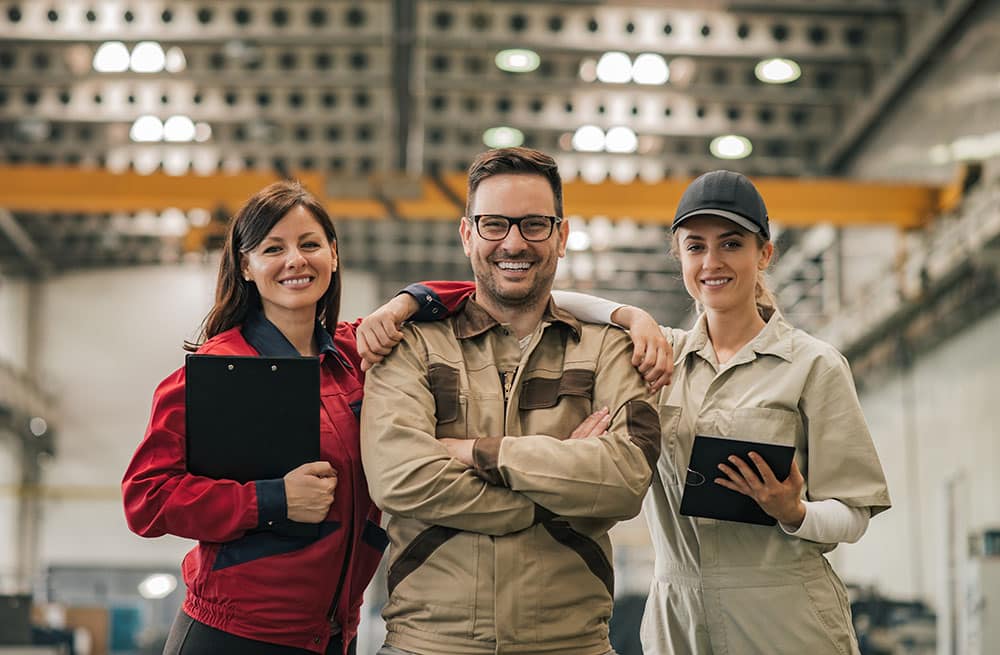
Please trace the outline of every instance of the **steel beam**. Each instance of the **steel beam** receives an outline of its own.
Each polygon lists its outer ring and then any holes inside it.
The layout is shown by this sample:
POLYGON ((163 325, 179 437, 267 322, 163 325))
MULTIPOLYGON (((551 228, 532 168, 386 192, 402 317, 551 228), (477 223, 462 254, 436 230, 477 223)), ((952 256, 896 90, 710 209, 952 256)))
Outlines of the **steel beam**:
POLYGON ((941 44, 981 0, 950 0, 943 10, 927 16, 923 22, 921 31, 909 43, 902 57, 889 73, 880 77, 880 81, 869 97, 854 110, 834 141, 825 148, 820 160, 822 170, 836 172, 842 169, 864 139, 884 116, 894 101, 900 97, 935 54, 939 53, 941 44))
POLYGON ((44 277, 53 272, 53 266, 49 261, 40 251, 30 236, 21 226, 7 207, 0 207, 0 233, 4 234, 13 245, 29 269, 33 270, 38 275, 44 277))
MULTIPOLYGON (((244 173, 233 175, 186 176, 114 174, 105 171, 59 168, 0 166, 0 197, 10 210, 33 212, 125 212, 174 208, 234 209, 276 177, 262 173, 244 173)), ((908 229, 923 226, 957 199, 953 189, 931 185, 863 182, 839 179, 767 178, 755 178, 775 223, 791 228, 830 223, 837 226, 889 224, 908 229)), ((374 179, 362 196, 345 197, 335 192, 348 186, 329 183, 317 174, 303 174, 298 178, 319 196, 335 219, 383 219, 388 214, 380 196, 392 200, 399 218, 410 220, 455 220, 465 199, 466 176, 461 173, 443 175, 439 181, 424 176, 412 192, 394 178, 374 179)), ((589 184, 576 179, 564 183, 565 215, 587 218, 600 216, 613 220, 629 219, 640 223, 669 224, 674 208, 690 179, 669 179, 653 183, 642 182, 589 184)))

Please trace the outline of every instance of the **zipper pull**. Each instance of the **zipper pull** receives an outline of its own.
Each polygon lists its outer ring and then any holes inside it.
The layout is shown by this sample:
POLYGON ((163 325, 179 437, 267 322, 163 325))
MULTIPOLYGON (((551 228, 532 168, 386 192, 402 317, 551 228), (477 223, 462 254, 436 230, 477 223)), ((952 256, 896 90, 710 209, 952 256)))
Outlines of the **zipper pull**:
POLYGON ((516 376, 516 369, 502 373, 504 401, 506 403, 509 398, 512 388, 515 376, 516 376))

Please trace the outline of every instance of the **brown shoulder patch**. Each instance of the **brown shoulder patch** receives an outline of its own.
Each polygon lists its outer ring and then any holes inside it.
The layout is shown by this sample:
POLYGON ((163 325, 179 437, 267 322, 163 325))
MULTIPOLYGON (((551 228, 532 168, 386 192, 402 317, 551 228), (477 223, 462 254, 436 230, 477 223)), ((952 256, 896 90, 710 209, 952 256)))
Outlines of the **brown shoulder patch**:
POLYGON ((661 437, 659 418, 657 413, 650 404, 644 401, 634 400, 626 403, 626 425, 631 441, 643 451, 651 470, 654 470, 660 453, 661 437))

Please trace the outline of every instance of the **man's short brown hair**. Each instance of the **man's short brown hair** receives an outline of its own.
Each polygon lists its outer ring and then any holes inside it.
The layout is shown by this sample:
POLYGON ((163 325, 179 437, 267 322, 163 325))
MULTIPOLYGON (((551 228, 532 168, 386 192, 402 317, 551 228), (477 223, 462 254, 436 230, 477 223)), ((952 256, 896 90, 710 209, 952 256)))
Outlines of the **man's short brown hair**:
POLYGON ((556 216, 562 217, 563 208, 561 179, 556 163, 552 157, 540 151, 523 147, 509 147, 489 150, 480 154, 472 163, 468 172, 468 181, 466 211, 466 216, 471 218, 470 213, 474 194, 480 183, 487 178, 495 175, 510 174, 538 175, 546 179, 553 193, 556 216))

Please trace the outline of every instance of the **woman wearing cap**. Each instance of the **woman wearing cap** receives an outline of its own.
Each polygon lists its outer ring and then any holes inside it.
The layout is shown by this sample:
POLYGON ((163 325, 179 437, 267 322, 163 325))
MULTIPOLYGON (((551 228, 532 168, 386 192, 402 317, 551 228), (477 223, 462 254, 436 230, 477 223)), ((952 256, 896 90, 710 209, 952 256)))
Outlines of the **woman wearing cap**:
MULTIPOLYGON (((684 192, 673 222, 672 251, 681 262, 684 285, 701 312, 692 330, 662 328, 676 355, 673 382, 659 393, 662 451, 644 509, 651 531, 657 561, 641 629, 644 653, 714 655, 859 653, 845 589, 824 556, 841 542, 856 542, 866 531, 870 517, 888 508, 890 501, 882 469, 860 408, 848 364, 835 348, 791 326, 779 313, 762 277, 774 253, 764 201, 748 178, 730 171, 715 171, 697 178, 684 192), (791 473, 781 482, 755 453, 749 461, 733 457, 712 482, 751 497, 779 524, 772 527, 683 516, 678 513, 694 437, 699 434, 790 445, 796 448, 791 473)), ((615 322, 634 330, 650 330, 652 317, 627 305, 613 311, 615 322)), ((579 317, 587 321, 608 317, 608 311, 587 313, 591 300, 581 303, 579 317)), ((561 297, 560 305, 574 312, 572 298, 561 297)))

